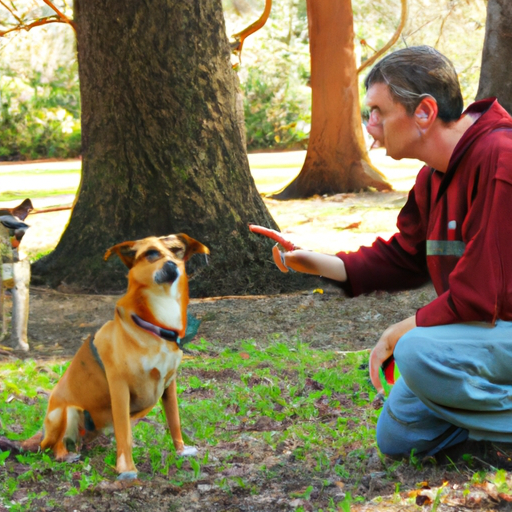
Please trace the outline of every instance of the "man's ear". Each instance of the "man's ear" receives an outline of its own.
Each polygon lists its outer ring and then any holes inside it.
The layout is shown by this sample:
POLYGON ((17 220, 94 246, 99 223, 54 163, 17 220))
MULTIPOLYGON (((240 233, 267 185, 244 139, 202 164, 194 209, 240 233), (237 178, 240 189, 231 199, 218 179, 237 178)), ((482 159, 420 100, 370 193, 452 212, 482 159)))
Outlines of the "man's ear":
POLYGON ((116 245, 108 249, 105 254, 104 259, 106 262, 114 253, 118 256, 128 269, 131 269, 134 263, 135 259, 136 251, 132 249, 136 242, 134 241, 128 241, 116 245))
POLYGON ((416 123, 422 132, 425 132, 432 124, 437 118, 438 112, 438 106, 436 101, 433 97, 429 95, 425 95, 421 100, 414 113, 414 116, 416 123))

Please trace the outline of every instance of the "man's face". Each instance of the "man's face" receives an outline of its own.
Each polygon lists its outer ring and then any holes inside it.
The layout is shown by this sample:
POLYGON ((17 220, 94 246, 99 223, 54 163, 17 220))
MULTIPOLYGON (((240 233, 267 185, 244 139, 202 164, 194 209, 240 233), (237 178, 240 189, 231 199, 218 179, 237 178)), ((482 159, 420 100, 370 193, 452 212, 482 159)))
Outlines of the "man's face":
POLYGON ((366 96, 366 103, 370 110, 370 117, 366 128, 369 134, 382 146, 386 148, 387 155, 397 160, 404 158, 415 158, 415 153, 414 149, 419 137, 419 132, 415 122, 414 116, 410 116, 406 111, 404 106, 399 103, 394 101, 389 91, 388 85, 383 83, 376 83, 369 87, 366 96))

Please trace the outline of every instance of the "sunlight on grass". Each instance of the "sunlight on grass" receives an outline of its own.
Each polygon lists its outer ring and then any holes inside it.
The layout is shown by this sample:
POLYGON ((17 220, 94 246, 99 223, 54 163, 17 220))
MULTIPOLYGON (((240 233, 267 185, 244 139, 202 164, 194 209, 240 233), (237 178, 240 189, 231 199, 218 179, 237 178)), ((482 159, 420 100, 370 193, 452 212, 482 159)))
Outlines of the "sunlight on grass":
MULTIPOLYGON (((0 201, 12 201, 24 197, 38 198, 61 195, 75 194, 80 180, 81 161, 20 163, 14 164, 0 164, 0 201), (63 188, 63 180, 67 184, 63 188), (30 189, 26 187, 30 183, 30 189)), ((300 172, 306 155, 306 151, 291 151, 289 152, 253 153, 248 155, 251 172, 260 193, 267 194, 278 191, 290 182, 300 172)), ((421 162, 406 159, 397 161, 385 156, 385 150, 371 150, 370 157, 373 163, 386 177, 392 184, 395 190, 408 190, 412 187, 416 175, 421 166, 421 162)))
POLYGON ((77 186, 72 188, 68 188, 45 190, 38 189, 36 190, 10 191, 0 192, 0 202, 14 201, 18 201, 20 202, 26 198, 30 198, 33 202, 36 199, 51 197, 58 197, 64 195, 75 195, 77 191, 77 186))

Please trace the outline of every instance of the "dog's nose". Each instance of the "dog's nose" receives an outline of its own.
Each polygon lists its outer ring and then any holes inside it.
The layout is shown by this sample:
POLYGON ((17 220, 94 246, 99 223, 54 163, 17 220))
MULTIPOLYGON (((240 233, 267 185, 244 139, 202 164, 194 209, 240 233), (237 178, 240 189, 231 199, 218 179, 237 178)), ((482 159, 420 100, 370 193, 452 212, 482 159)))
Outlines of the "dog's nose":
POLYGON ((167 261, 159 271, 155 274, 155 280, 157 284, 172 283, 178 278, 179 274, 178 268, 176 264, 171 261, 167 261))

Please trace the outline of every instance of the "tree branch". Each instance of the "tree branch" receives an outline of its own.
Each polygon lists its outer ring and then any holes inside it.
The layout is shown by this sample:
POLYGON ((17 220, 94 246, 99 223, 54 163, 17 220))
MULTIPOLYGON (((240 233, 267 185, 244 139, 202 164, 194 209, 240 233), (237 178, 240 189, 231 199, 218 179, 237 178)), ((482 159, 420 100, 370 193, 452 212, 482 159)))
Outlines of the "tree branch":
POLYGON ((244 41, 248 36, 254 33, 263 27, 268 19, 271 11, 272 4, 272 0, 266 0, 265 7, 264 11, 258 20, 257 20, 243 30, 231 36, 236 40, 231 44, 231 48, 233 52, 237 52, 240 56, 244 41))
POLYGON ((0 0, 0 4, 7 10, 9 11, 11 15, 15 18, 18 23, 21 24, 23 23, 20 17, 7 5, 1 0, 0 0))
POLYGON ((439 29, 439 34, 437 39, 434 45, 434 48, 436 48, 443 34, 443 32, 444 26, 449 17, 452 13, 454 10, 453 6, 443 18, 439 29))
POLYGON ((49 0, 44 0, 42 1, 50 7, 50 8, 54 10, 58 17, 62 22, 67 23, 74 29, 74 30, 76 34, 76 24, 63 13, 49 0))
POLYGON ((392 37, 386 45, 385 45, 373 55, 363 63, 360 66, 357 71, 358 74, 372 64, 383 54, 391 47, 395 44, 404 28, 407 19, 407 15, 408 7, 407 0, 401 0, 401 18, 400 23, 392 37))
POLYGON ((42 18, 31 23, 27 25, 24 24, 16 26, 4 31, 0 31, 0 37, 2 37, 9 33, 24 30, 28 31, 37 26, 41 26, 52 23, 68 23, 60 19, 52 16, 53 17, 42 18))
POLYGON ((71 26, 76 34, 76 25, 74 21, 69 18, 53 4, 51 0, 43 0, 43 2, 51 8, 56 13, 53 15, 38 19, 30 23, 24 23, 23 19, 16 14, 15 10, 11 9, 3 0, 0 0, 0 5, 6 9, 15 19, 18 24, 17 25, 5 30, 0 30, 0 37, 2 37, 9 33, 23 30, 28 31, 35 27, 53 23, 65 23, 71 26))

